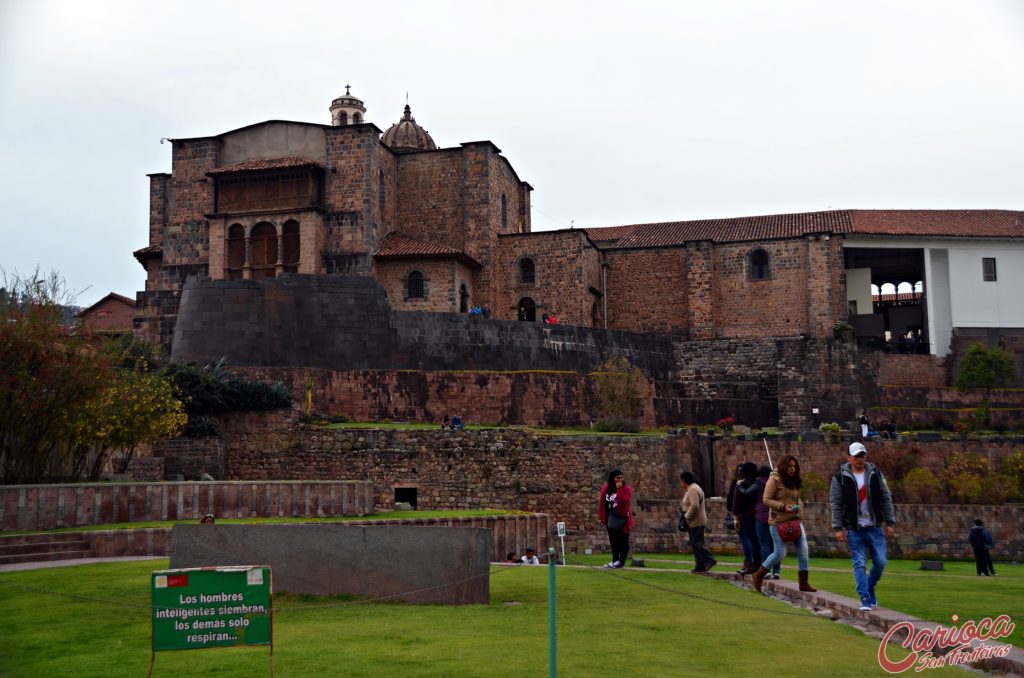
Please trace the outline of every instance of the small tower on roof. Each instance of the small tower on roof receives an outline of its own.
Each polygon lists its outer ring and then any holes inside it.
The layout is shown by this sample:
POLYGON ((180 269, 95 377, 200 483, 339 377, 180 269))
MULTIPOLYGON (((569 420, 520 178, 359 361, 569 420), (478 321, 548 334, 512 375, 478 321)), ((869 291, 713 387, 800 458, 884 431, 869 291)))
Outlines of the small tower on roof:
POLYGON ((436 145, 430 135, 424 128, 417 124, 411 113, 411 109, 407 102, 404 111, 403 117, 384 132, 382 139, 383 143, 398 153, 425 150, 436 150, 436 145))
POLYGON ((366 109, 362 100, 350 94, 350 85, 346 84, 346 90, 345 94, 334 99, 330 107, 331 119, 332 126, 342 126, 352 124, 359 124, 363 122, 365 117, 366 109))

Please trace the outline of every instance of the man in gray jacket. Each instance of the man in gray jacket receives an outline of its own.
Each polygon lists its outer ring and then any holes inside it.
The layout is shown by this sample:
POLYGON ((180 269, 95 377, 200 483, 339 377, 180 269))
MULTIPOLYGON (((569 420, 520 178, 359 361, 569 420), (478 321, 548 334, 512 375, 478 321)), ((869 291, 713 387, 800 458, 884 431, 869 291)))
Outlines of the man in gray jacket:
POLYGON ((894 537, 895 515, 890 492, 881 470, 866 461, 867 450, 862 443, 856 442, 849 445, 849 459, 831 479, 830 496, 832 528, 838 541, 847 543, 852 557, 854 577, 861 604, 860 610, 868 610, 877 605, 875 589, 887 563, 886 538, 894 537), (868 551, 872 561, 870 575, 866 571, 868 551))

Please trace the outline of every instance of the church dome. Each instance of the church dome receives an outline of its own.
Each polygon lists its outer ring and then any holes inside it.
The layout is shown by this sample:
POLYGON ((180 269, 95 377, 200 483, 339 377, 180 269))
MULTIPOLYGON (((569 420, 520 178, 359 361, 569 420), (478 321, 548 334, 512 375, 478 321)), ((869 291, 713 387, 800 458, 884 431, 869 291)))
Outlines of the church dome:
POLYGON ((435 150, 437 147, 430 135, 424 128, 417 124, 411 113, 410 105, 406 104, 404 114, 398 123, 393 124, 384 134, 382 138, 383 143, 396 152, 405 152, 423 150, 435 150))

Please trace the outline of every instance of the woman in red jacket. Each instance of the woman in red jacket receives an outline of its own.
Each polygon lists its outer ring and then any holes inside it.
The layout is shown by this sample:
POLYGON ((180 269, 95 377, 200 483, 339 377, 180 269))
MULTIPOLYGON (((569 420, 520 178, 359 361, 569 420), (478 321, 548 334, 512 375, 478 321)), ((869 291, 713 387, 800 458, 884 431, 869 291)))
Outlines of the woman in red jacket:
POLYGON ((625 484, 621 470, 615 469, 609 473, 608 480, 601 488, 598 509, 599 522, 607 527, 613 560, 604 567, 623 568, 629 551, 629 534, 634 523, 631 507, 632 488, 625 484))

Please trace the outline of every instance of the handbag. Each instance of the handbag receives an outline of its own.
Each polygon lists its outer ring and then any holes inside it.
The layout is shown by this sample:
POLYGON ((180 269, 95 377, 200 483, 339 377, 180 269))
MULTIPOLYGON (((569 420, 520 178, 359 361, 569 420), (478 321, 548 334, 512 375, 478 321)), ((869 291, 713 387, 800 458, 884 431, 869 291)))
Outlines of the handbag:
POLYGON ((727 530, 731 530, 735 529, 734 517, 732 513, 730 512, 725 515, 725 527, 727 530))
POLYGON ((613 511, 609 511, 607 517, 607 525, 608 529, 621 530, 625 528, 627 522, 627 518, 613 511))
POLYGON ((688 532, 689 528, 685 513, 681 512, 678 524, 678 531, 683 532, 688 532))
POLYGON ((801 520, 797 518, 778 523, 776 525, 780 538, 785 542, 797 541, 800 537, 802 533, 801 524, 801 520))

